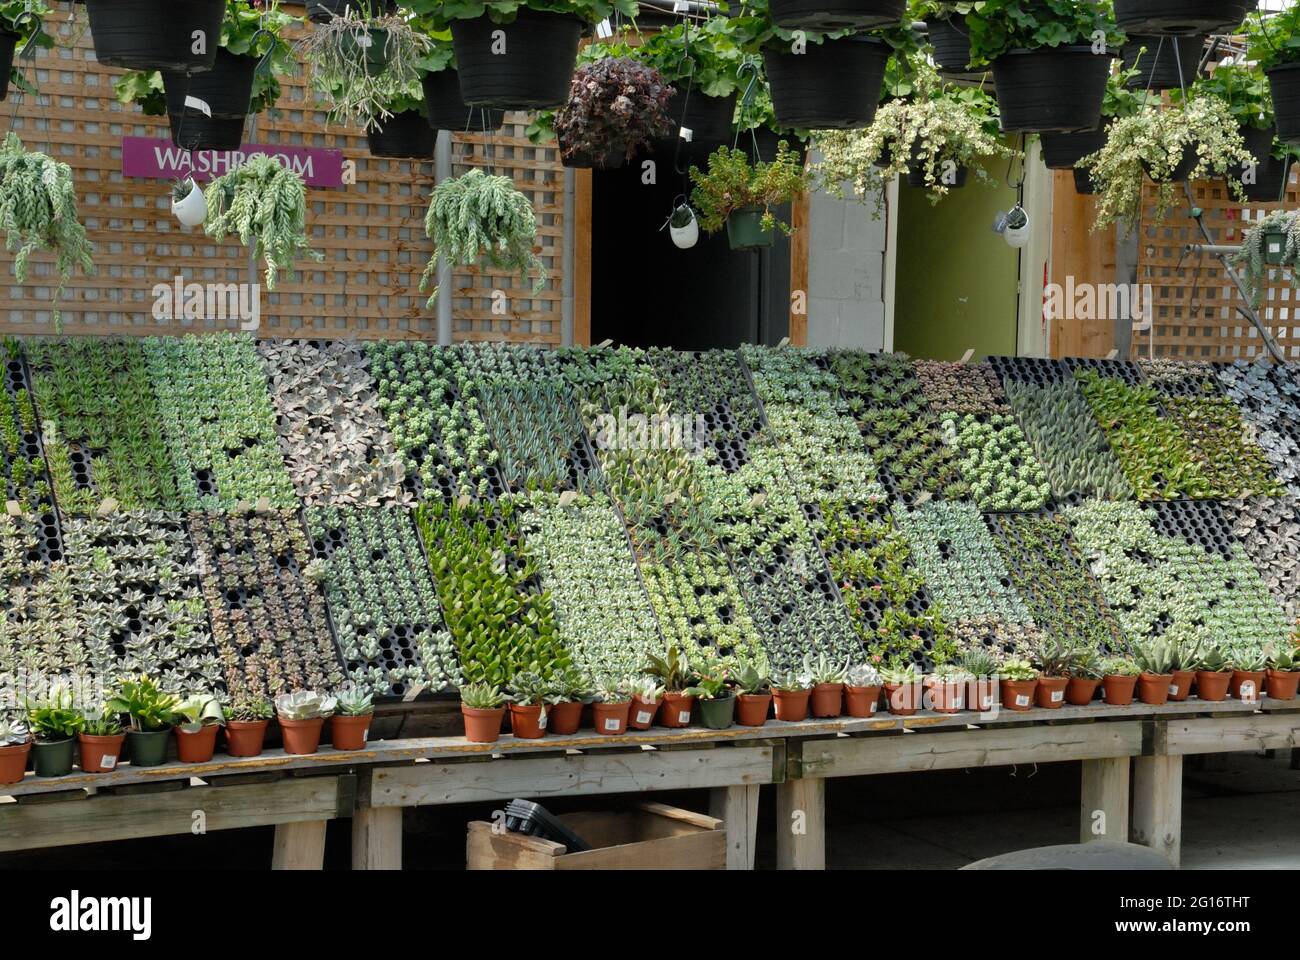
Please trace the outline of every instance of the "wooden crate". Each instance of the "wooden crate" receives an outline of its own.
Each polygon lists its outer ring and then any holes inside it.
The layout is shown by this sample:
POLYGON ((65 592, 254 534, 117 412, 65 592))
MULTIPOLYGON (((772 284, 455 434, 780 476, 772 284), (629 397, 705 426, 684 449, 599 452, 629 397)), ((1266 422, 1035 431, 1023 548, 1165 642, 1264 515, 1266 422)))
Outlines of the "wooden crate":
POLYGON ((631 805, 623 810, 562 814, 557 817, 594 847, 586 852, 567 853, 564 845, 518 834, 495 832, 492 822, 470 822, 467 844, 467 867, 472 870, 511 869, 571 870, 622 869, 726 869, 726 835, 721 820, 658 803, 648 802, 631 805))

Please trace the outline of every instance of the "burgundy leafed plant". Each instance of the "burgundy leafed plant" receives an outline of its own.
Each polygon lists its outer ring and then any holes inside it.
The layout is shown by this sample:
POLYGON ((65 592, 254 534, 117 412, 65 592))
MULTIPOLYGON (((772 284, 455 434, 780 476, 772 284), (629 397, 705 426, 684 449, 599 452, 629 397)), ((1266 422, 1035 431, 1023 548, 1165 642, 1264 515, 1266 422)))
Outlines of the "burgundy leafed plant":
POLYGON ((573 74, 568 102, 557 111, 554 124, 563 155, 567 159, 585 155, 600 159, 612 151, 622 151, 629 161, 640 148, 656 137, 666 136, 673 127, 667 112, 667 103, 674 91, 663 79, 658 70, 630 58, 605 58, 579 67, 573 74))

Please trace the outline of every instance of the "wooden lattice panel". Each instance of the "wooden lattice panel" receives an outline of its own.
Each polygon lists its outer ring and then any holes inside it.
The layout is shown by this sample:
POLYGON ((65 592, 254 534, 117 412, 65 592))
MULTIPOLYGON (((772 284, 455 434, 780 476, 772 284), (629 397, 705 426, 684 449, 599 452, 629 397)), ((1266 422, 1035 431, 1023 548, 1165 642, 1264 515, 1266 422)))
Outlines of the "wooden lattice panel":
MULTIPOLYGON (((121 176, 121 141, 124 136, 167 137, 166 118, 145 117, 137 106, 117 104, 111 84, 121 71, 96 65, 83 6, 74 6, 76 20, 67 20, 67 4, 48 22, 61 45, 39 52, 33 68, 41 96, 12 95, 0 109, 28 148, 43 151, 73 167, 82 220, 94 245, 97 276, 72 278, 61 305, 65 333, 113 335, 176 334, 238 328, 239 320, 154 320, 154 285, 173 282, 177 275, 198 283, 263 282, 260 267, 251 273, 247 252, 236 243, 215 244, 201 230, 182 227, 171 214, 168 183, 121 176)), ((259 337, 435 338, 437 309, 428 307, 418 283, 432 250, 423 226, 435 164, 371 158, 362 130, 330 125, 308 85, 304 66, 293 75, 283 79, 277 116, 261 115, 246 128, 245 142, 336 148, 356 164, 356 182, 339 189, 309 189, 311 243, 325 255, 322 263, 301 262, 293 280, 282 276, 274 293, 263 290, 259 337)), ((560 341, 564 176, 555 147, 535 147, 524 135, 526 117, 512 114, 503 130, 490 138, 494 172, 511 176, 534 201, 539 221, 539 253, 550 275, 546 287, 534 296, 529 283, 501 271, 457 270, 453 276, 454 339, 504 339, 556 344, 560 341), (492 311, 494 288, 506 292, 504 315, 492 311)), ((52 330, 53 262, 47 254, 35 256, 27 285, 14 283, 7 263, 0 284, 0 333, 45 334, 52 330)), ((455 136, 452 155, 481 165, 485 136, 455 136)))
MULTIPOLYGON (((1185 197, 1180 191, 1177 204, 1161 222, 1148 214, 1139 227, 1137 284, 1151 284, 1153 314, 1151 331, 1133 332, 1132 355, 1220 360, 1250 359, 1267 352, 1256 328, 1235 308, 1245 303, 1216 256, 1183 255, 1187 243, 1204 243, 1204 237, 1189 214, 1185 197)), ((1276 204, 1238 203, 1222 180, 1194 182, 1191 189, 1195 202, 1204 212, 1204 222, 1215 244, 1238 245, 1249 223, 1280 206, 1276 204)), ((1261 305, 1261 318, 1288 359, 1300 359, 1300 333, 1292 328, 1296 294, 1287 278, 1274 269, 1261 305)), ((1294 209, 1300 198, 1293 169, 1284 207, 1294 209)), ((1156 188, 1148 182, 1144 193, 1148 205, 1154 198, 1156 188)))

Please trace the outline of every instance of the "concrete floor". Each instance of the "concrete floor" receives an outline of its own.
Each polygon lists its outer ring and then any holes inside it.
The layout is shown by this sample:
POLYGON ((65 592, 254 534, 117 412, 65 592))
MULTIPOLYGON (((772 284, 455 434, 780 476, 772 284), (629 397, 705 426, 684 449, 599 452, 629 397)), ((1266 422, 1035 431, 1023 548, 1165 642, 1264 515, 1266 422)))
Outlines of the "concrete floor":
MULTIPOLYGON (((827 863, 830 868, 955 869, 978 859, 1018 849, 1077 841, 1079 766, 1071 763, 1032 767, 983 769, 829 781, 827 792, 827 863)), ((1183 859, 1184 869, 1294 869, 1300 866, 1300 771, 1290 770, 1288 755, 1281 751, 1272 759, 1249 753, 1210 758, 1210 769, 1190 759, 1185 768, 1183 859)), ((272 832, 267 828, 0 855, 0 869, 135 869, 177 862, 200 862, 215 868, 263 868, 269 866, 272 832)), ((491 806, 471 806, 406 812, 404 858, 406 868, 460 868, 464 861, 465 822, 491 817, 491 806)), ((775 826, 771 788, 765 788, 761 803, 758 867, 773 867, 775 826)), ((344 869, 348 866, 350 821, 331 822, 327 843, 327 867, 344 869)), ((700 790, 656 798, 705 811, 708 797, 700 790)), ((602 803, 571 798, 547 804, 557 812, 602 803)))

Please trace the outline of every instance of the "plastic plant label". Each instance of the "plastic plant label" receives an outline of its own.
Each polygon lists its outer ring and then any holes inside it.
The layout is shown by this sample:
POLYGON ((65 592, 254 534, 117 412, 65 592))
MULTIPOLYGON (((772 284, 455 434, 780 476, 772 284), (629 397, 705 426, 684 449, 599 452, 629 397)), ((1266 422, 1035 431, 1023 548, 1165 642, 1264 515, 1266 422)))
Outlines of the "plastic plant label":
POLYGON ((679 711, 678 722, 681 724, 685 725, 689 724, 691 716, 690 711, 679 711))
POLYGON ((877 712, 878 707, 878 703, 873 701, 869 706, 869 713, 873 714, 877 712))
POLYGON ((545 730, 547 726, 547 721, 548 717, 547 713, 544 709, 539 716, 538 725, 540 729, 545 730))
POLYGON ((102 755, 100 762, 100 766, 107 770, 111 770, 115 768, 117 763, 117 757, 114 753, 109 755, 102 755))
POLYGON ((679 129, 679 138, 687 142, 691 142, 693 139, 693 130, 690 128, 682 125, 679 129))
POLYGON ((1169 696, 1174 697, 1178 696, 1179 692, 1179 687, 1175 684, 1171 684, 1169 688, 1169 696))
POLYGON ((613 32, 612 25, 607 17, 596 25, 595 31, 597 38, 609 38, 613 36, 613 32))
POLYGON ((1050 699, 1052 703, 1061 702, 1064 700, 1064 692, 1057 690, 1051 692, 1050 699))
POLYGON ((604 719, 604 730, 611 732, 617 732, 621 726, 621 722, 618 718, 612 717, 604 719))
POLYGON ((414 700, 425 690, 425 684, 416 683, 411 686, 404 694, 402 698, 402 702, 410 702, 414 700))
POLYGON ((636 718, 636 722, 639 724, 647 724, 651 722, 653 715, 651 712, 645 711, 638 711, 636 718))
POLYGON ((1257 699, 1255 682, 1248 680, 1242 683, 1240 687, 1240 699, 1243 701, 1252 701, 1257 699))
POLYGON ((1030 697, 1023 694, 1016 694, 1016 706, 1028 706, 1030 703, 1030 697))

